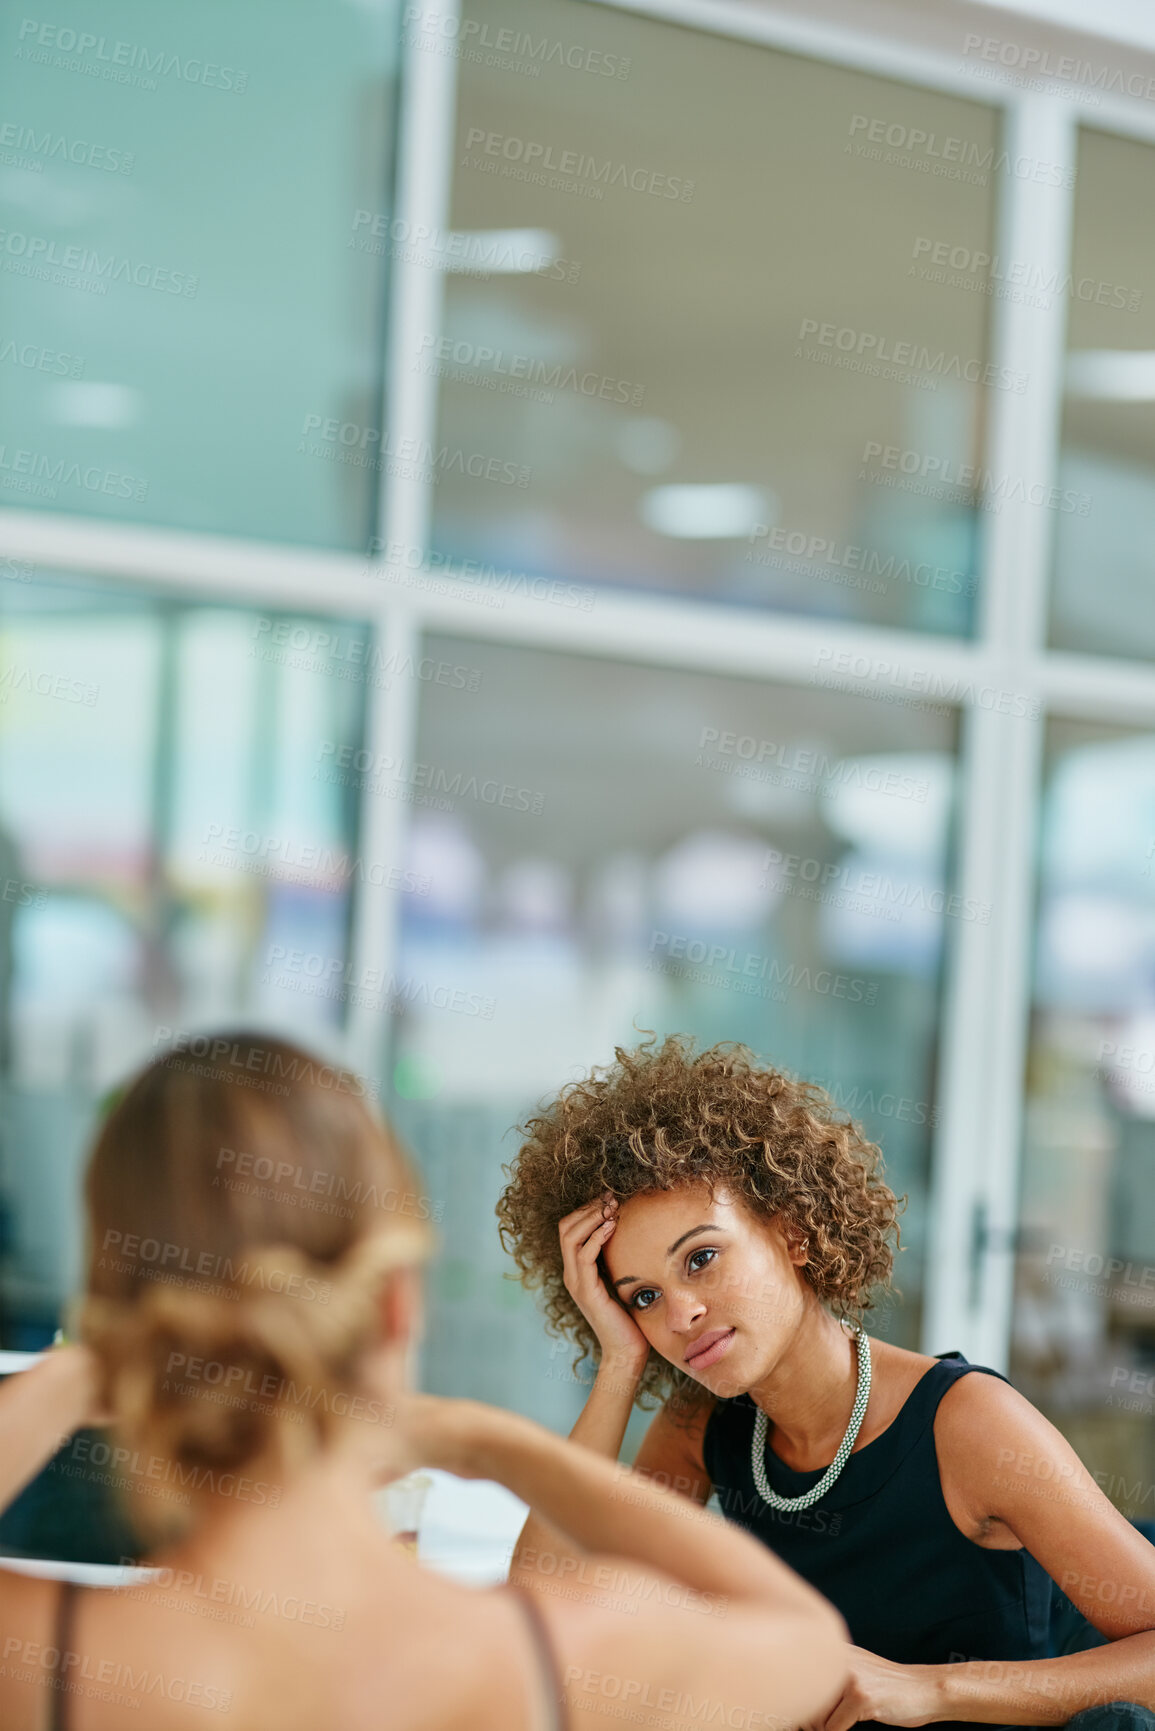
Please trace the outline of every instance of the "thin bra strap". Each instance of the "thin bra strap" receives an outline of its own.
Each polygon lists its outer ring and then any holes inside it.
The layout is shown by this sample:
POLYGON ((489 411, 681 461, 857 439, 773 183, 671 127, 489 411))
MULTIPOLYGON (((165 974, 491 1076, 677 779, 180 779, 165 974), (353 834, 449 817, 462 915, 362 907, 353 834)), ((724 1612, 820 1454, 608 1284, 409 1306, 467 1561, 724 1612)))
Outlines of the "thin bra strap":
POLYGON ((78 1588, 74 1582, 61 1581, 58 1598, 55 1637, 57 1656, 50 1694, 49 1731, 66 1731, 68 1718, 68 1678, 66 1657, 70 1649, 78 1588))
POLYGON ((511 1582, 507 1589, 515 1598, 522 1610, 538 1660, 540 1686, 539 1693, 545 1705, 547 1716, 540 1731, 568 1731, 568 1714, 560 1668, 551 1637, 540 1609, 532 1592, 511 1582))

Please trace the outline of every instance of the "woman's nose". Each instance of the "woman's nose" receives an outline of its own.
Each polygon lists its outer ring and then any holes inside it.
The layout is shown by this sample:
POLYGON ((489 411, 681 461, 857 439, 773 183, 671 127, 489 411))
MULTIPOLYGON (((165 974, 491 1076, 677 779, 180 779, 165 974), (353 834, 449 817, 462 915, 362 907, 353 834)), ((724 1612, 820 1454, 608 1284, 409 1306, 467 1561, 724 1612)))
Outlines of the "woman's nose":
POLYGON ((706 1312, 706 1305, 700 1294, 676 1291, 667 1293, 667 1315, 671 1331, 678 1334, 688 1333, 706 1312))

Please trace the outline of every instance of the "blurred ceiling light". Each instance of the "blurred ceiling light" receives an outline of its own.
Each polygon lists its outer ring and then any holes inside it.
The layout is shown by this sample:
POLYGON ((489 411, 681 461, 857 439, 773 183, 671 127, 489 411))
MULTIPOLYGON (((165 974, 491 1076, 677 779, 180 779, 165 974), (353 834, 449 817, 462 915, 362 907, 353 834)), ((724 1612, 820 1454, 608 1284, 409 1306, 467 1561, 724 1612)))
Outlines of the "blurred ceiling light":
POLYGON ((132 426, 139 420, 142 396, 136 389, 121 384, 86 381, 71 381, 52 385, 48 408, 51 416, 59 425, 117 430, 132 426))
POLYGON ((657 864, 654 875, 655 913, 675 929, 695 934, 705 930, 743 930, 758 926, 781 896, 767 876, 766 847, 762 841, 718 831, 700 831, 683 839, 665 854, 657 864))
POLYGON ((422 813, 414 819, 410 835, 409 865, 419 878, 428 880, 428 895, 413 899, 421 906, 413 910, 415 915, 471 923, 478 918, 485 889, 486 869, 484 860, 466 825, 459 818, 422 813))
POLYGON ((760 488, 736 483, 715 484, 680 484, 657 487, 644 494, 639 505, 640 514, 647 527, 668 537, 690 539, 736 539, 748 537, 756 524, 774 520, 769 514, 776 502, 760 488))
POLYGON ((547 229, 518 229, 471 231, 455 231, 445 238, 449 244, 438 249, 444 271, 474 274, 480 267, 494 274, 531 274, 558 262, 561 254, 561 240, 547 229))
POLYGON ((1044 1002, 1057 1000, 1065 1007, 1076 1007, 1093 1014, 1104 1014, 1132 998, 1148 976, 1149 922, 1144 911, 1127 902, 1103 894, 1072 892, 1049 897, 1042 907, 1039 952, 1044 1002))
POLYGON ((603 858, 592 870, 587 897, 587 910, 591 929, 623 945, 645 931, 649 902, 649 861, 640 851, 624 851, 603 858))
POLYGON ((502 875, 496 888, 497 900, 508 924, 522 931, 565 931, 571 923, 574 891, 572 875, 561 863, 549 859, 526 857, 513 862, 502 875))
POLYGON ((1155 400, 1155 351, 1133 350, 1080 350, 1068 355, 1066 371, 1066 394, 1071 397, 1105 400, 1142 402, 1155 400))
POLYGON ((799 827, 813 820, 817 794, 803 784, 791 786, 789 777, 781 777, 775 782, 772 770, 765 780, 744 777, 726 777, 721 790, 726 804, 730 810, 751 821, 799 827))
POLYGON ((615 434, 615 446, 621 462, 633 472, 644 475, 656 475, 669 468, 679 453, 682 441, 677 429, 668 422, 656 417, 639 416, 627 419, 620 424, 615 434))
POLYGON ((1140 735, 1081 746, 1065 755, 1056 768, 1043 819, 1043 854, 1046 885, 1052 893, 1060 889, 1103 892, 1131 899, 1137 894, 1148 907, 1155 898, 1155 856, 1151 839, 1155 829, 1155 739, 1140 735))
POLYGON ((821 808, 829 828, 865 852, 926 862, 938 861, 945 850, 953 785, 953 764, 948 753, 912 752, 841 758, 829 780, 831 798, 823 800, 821 808))

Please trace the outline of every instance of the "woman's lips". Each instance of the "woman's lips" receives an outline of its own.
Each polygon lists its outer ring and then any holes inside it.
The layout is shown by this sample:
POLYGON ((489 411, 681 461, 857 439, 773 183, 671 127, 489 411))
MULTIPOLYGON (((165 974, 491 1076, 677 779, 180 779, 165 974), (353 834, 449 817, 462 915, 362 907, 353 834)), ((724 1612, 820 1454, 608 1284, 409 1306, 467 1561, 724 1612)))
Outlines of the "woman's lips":
POLYGON ((684 1361, 689 1369, 696 1371, 709 1367, 721 1359, 728 1350, 736 1330, 732 1328, 710 1331, 698 1342, 684 1361))

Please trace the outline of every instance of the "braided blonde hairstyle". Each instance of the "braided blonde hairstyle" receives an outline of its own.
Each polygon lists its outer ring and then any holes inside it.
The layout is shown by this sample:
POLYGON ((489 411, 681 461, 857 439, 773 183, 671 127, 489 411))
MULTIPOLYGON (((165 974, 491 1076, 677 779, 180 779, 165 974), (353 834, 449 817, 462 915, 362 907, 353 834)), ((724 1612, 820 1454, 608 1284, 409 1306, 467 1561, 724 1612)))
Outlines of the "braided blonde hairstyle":
POLYGON ((87 1174, 89 1241, 87 1291, 77 1310, 76 1331, 96 1352, 103 1374, 103 1399, 130 1454, 126 1472, 148 1496, 132 1498, 132 1523, 154 1535, 188 1527, 198 1495, 260 1472, 250 1500, 277 1502, 280 1478, 328 1443, 337 1425, 349 1415, 387 1426, 393 1415, 361 1382, 361 1363, 380 1340, 380 1299, 391 1274, 422 1262, 431 1244, 430 1209, 391 1130, 370 1113, 356 1077, 327 1067, 287 1042, 243 1034, 215 1039, 211 1067, 180 1050, 156 1059, 129 1087, 102 1127, 87 1174))

